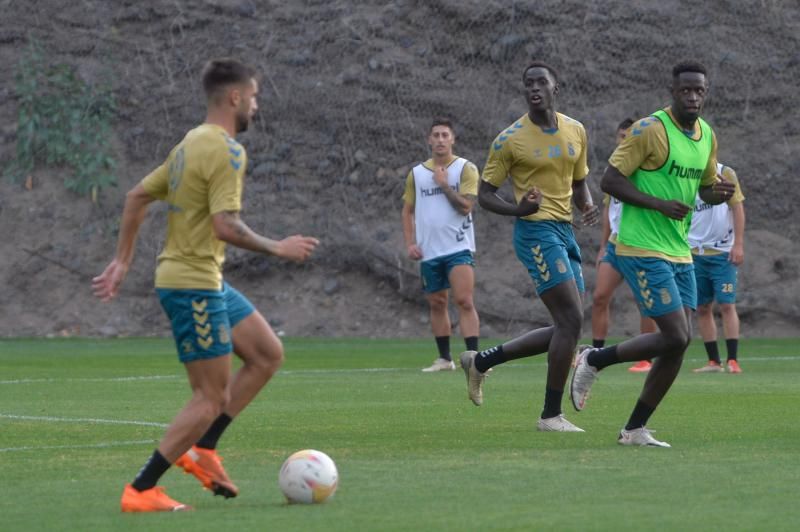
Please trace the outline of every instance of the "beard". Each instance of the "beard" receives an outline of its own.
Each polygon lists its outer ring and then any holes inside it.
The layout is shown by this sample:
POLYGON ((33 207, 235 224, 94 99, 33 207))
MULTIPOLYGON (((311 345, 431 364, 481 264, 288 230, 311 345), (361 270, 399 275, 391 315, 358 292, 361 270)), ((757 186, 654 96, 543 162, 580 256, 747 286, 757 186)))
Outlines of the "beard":
POLYGON ((250 121, 250 117, 246 115, 236 115, 236 119, 235 123, 237 135, 239 133, 245 132, 248 128, 250 121))

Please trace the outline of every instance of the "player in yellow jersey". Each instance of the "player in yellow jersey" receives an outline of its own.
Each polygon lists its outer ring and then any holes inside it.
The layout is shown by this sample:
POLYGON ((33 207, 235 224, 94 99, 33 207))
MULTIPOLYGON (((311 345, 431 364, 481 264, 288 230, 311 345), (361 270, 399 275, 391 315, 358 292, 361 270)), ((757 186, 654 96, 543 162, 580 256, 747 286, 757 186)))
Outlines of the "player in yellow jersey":
POLYGON ((150 203, 157 199, 168 203, 167 238, 156 269, 156 289, 163 308, 170 319, 180 361, 184 364, 193 396, 172 421, 154 453, 123 492, 120 509, 126 512, 174 511, 191 509, 167 496, 156 483, 173 463, 197 477, 205 488, 227 498, 236 496, 239 490, 228 477, 216 452, 217 441, 230 422, 246 407, 280 367, 284 357, 282 344, 265 319, 245 297, 221 279, 226 244, 299 262, 306 260, 319 242, 314 238, 297 235, 276 241, 254 233, 239 217, 246 158, 245 150, 233 137, 246 130, 257 108, 258 86, 252 69, 233 59, 210 60, 203 72, 203 85, 207 98, 207 115, 205 123, 191 130, 171 152, 165 162, 127 193, 115 257, 102 273, 93 279, 93 291, 103 302, 115 297, 132 261, 136 237, 150 203), (231 352, 242 360, 243 366, 231 376, 231 352))
POLYGON ((515 217, 514 243, 517 256, 528 271, 536 286, 537 293, 551 314, 553 325, 531 331, 505 343, 480 352, 468 351, 461 355, 460 361, 467 377, 468 395, 475 405, 482 405, 484 376, 491 367, 511 360, 548 352, 548 365, 544 407, 536 426, 539 431, 584 432, 564 418, 561 409, 562 396, 576 345, 581 332, 583 315, 581 295, 584 290, 580 253, 572 229, 572 200, 583 215, 583 224, 594 225, 599 219, 599 210, 593 203, 585 178, 588 174, 586 133, 582 123, 555 111, 555 100, 559 90, 557 72, 545 62, 535 61, 524 69, 522 79, 529 111, 498 135, 492 145, 479 188, 478 197, 480 206, 497 214, 515 217), (516 203, 507 202, 495 193, 510 175, 516 203))
POLYGON ((576 410, 582 410, 598 373, 610 365, 653 358, 653 364, 630 418, 619 434, 618 443, 622 445, 670 447, 666 442, 656 440, 645 425, 669 390, 679 372, 685 351, 691 340, 691 311, 696 308, 697 294, 690 247, 687 239, 691 214, 697 193, 708 204, 718 204, 728 200, 734 193, 734 184, 717 177, 716 159, 717 145, 713 130, 699 115, 709 89, 705 66, 695 62, 685 62, 674 66, 672 73, 672 104, 635 123, 624 141, 614 150, 601 182, 603 191, 624 202, 616 250, 620 271, 632 290, 643 315, 653 318, 660 332, 640 335, 616 345, 600 348, 587 347, 578 354, 570 386, 571 399, 576 410))

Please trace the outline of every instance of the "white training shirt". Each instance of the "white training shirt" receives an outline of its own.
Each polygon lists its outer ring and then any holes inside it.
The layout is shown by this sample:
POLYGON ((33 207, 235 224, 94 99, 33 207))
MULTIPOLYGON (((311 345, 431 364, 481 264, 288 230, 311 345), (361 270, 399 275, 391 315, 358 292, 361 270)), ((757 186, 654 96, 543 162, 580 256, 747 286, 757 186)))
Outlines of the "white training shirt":
MULTIPOLYGON (((704 249, 713 249, 720 252, 730 252, 734 243, 734 231, 732 211, 727 203, 723 203, 716 205, 710 205, 703 201, 698 194, 696 198, 695 206, 692 215, 690 230, 688 234, 688 240, 691 247, 698 249, 699 254, 703 255, 704 249)), ((723 165, 717 163, 717 174, 722 174, 723 165)))
MULTIPOLYGON (((434 172, 420 163, 412 169, 416 193, 415 206, 416 241, 423 254, 422 260, 428 260, 466 250, 475 252, 475 239, 471 213, 463 216, 453 208, 443 191, 434 181, 434 172)), ((468 160, 459 157, 448 166, 448 185, 458 193, 460 186, 461 174, 468 160)))

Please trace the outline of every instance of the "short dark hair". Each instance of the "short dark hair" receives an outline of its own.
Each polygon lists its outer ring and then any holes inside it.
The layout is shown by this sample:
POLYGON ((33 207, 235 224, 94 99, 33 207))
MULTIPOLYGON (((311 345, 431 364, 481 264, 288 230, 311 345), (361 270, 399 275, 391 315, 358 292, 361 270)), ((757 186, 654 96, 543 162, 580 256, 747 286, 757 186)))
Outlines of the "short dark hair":
POLYGON ((630 118, 625 118, 625 119, 621 121, 617 127, 617 130, 627 130, 634 122, 634 120, 630 118))
POLYGON ((672 72, 673 79, 676 79, 682 73, 687 72, 700 73, 707 77, 707 70, 705 66, 698 62, 694 61, 684 61, 677 64, 673 67, 672 72))
POLYGON ((203 70, 202 77, 203 88, 206 95, 209 98, 216 94, 221 88, 232 84, 244 83, 255 77, 255 70, 239 61, 231 58, 217 58, 209 61, 205 66, 203 70))
POLYGON ((431 125, 429 129, 429 133, 431 133, 434 127, 439 126, 445 126, 449 128, 451 132, 455 133, 454 127, 452 122, 448 117, 438 116, 433 118, 431 125))
POLYGON ((524 82, 525 73, 532 68, 543 68, 549 71, 553 77, 556 83, 558 83, 558 74, 556 70, 552 66, 545 62, 540 60, 534 60, 528 64, 523 71, 522 76, 524 82))

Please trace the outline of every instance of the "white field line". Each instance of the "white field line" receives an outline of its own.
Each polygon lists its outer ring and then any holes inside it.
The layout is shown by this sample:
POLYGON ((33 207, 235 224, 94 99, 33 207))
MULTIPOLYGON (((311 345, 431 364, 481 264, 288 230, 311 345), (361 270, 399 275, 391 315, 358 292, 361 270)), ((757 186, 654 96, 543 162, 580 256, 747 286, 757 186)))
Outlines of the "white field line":
POLYGON ((63 445, 41 446, 28 446, 16 447, 0 448, 0 453, 6 452, 32 451, 66 449, 94 449, 124 446, 150 444, 157 443, 157 440, 133 440, 131 441, 121 441, 105 442, 93 444, 75 445, 63 445))
POLYGON ((104 424, 125 425, 146 426, 164 428, 168 426, 166 423, 130 420, 103 419, 93 418, 69 418, 49 416, 34 416, 20 415, 0 413, 0 418, 14 420, 30 421, 53 422, 76 423, 104 424))
MULTIPOLYGON (((0 380, 0 385, 34 384, 41 383, 74 382, 132 382, 166 380, 179 380, 185 378, 184 374, 170 375, 136 376, 108 378, 51 378, 0 380)), ((416 372, 418 368, 344 368, 336 369, 279 370, 279 375, 334 374, 367 373, 416 372)), ((739 358, 744 363, 785 361, 800 362, 800 356, 776 356, 772 357, 739 358)), ((683 362, 690 363, 706 362, 707 358, 686 358, 683 362)), ((529 364, 519 364, 511 363, 502 365, 505 367, 529 367, 529 364)))

